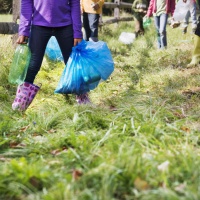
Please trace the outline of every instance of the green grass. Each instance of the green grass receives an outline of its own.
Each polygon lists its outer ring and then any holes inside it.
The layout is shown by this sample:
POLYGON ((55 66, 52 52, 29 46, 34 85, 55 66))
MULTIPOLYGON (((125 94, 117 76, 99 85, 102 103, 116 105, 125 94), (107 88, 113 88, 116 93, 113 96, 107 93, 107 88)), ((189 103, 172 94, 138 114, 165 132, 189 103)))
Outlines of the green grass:
POLYGON ((0 42, 1 48, 0 55, 1 72, 0 78, 0 199, 5 200, 123 200, 200 200, 200 134, 200 94, 199 90, 200 76, 200 68, 196 67, 189 69, 185 68, 190 61, 193 47, 193 35, 189 32, 185 35, 181 35, 181 30, 167 27, 168 35, 168 48, 163 51, 157 50, 156 45, 155 30, 153 24, 143 37, 138 38, 132 45, 125 45, 117 41, 121 32, 133 32, 134 22, 121 22, 117 24, 102 27, 99 38, 107 43, 112 53, 115 64, 115 70, 109 79, 101 84, 90 93, 93 106, 78 106, 73 95, 64 96, 54 93, 64 66, 63 63, 52 63, 45 58, 41 69, 35 81, 36 84, 42 83, 42 87, 32 104, 25 113, 15 112, 10 107, 15 96, 16 86, 8 83, 8 74, 14 51, 10 36, 0 35, 0 42))

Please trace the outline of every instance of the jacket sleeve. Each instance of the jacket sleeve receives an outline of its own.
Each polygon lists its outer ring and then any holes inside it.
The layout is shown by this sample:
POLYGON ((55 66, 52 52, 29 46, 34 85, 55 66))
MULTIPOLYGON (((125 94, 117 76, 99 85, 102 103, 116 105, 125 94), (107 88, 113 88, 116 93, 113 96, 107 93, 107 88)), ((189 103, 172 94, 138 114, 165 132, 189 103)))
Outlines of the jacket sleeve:
POLYGON ((104 4, 104 0, 100 0, 96 3, 98 3, 101 8, 104 4))
POLYGON ((32 19, 33 9, 33 0, 21 0, 21 7, 20 18, 19 31, 19 35, 28 36, 29 38, 30 32, 30 28, 32 19))
POLYGON ((149 7, 148 6, 147 16, 150 17, 152 16, 153 9, 153 5, 155 1, 156 0, 150 0, 149 7))
POLYGON ((81 14, 84 10, 83 5, 83 0, 80 0, 80 2, 81 14))
POLYGON ((132 5, 132 10, 135 10, 136 9, 136 5, 138 2, 139 1, 135 0, 132 5))
POLYGON ((171 0, 171 4, 170 11, 171 15, 173 16, 175 8, 175 0, 171 0))
POLYGON ((71 15, 74 34, 74 38, 80 38, 84 37, 82 35, 82 28, 81 15, 80 0, 71 0, 71 15))

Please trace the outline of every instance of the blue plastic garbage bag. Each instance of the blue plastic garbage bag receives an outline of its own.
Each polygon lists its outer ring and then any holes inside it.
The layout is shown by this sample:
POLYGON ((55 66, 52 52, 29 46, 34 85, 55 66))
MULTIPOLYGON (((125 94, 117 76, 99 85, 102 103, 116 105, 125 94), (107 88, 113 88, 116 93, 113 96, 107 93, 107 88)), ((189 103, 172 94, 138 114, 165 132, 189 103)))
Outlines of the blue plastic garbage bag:
POLYGON ((100 81, 107 80, 109 76, 110 76, 114 69, 114 64, 111 53, 106 43, 102 41, 95 42, 82 40, 78 45, 72 48, 72 52, 62 74, 60 80, 56 89, 54 93, 71 94, 82 94, 90 91, 97 87, 100 81))
POLYGON ((55 61, 63 61, 63 57, 58 43, 56 38, 54 37, 56 36, 52 36, 48 42, 45 52, 45 54, 50 60, 55 61))

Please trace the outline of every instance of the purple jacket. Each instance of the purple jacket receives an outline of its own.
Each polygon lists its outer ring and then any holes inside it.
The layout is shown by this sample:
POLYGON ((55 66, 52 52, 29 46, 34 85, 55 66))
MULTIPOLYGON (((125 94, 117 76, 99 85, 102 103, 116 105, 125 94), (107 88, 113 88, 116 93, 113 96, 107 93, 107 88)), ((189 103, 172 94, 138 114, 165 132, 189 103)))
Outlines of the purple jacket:
POLYGON ((80 0, 21 0, 21 11, 20 20, 19 31, 19 35, 29 36, 30 32, 30 28, 31 24, 36 25, 50 27, 58 27, 70 25, 72 24, 73 26, 74 34, 74 38, 82 38, 82 30, 81 32, 82 26, 81 20, 80 5, 80 0))
MULTIPOLYGON (((173 15, 175 8, 175 0, 166 0, 166 13, 168 14, 172 13, 170 14, 173 15)), ((150 17, 151 17, 154 12, 155 14, 157 9, 156 4, 156 0, 150 0, 149 9, 148 7, 147 16, 150 17)))

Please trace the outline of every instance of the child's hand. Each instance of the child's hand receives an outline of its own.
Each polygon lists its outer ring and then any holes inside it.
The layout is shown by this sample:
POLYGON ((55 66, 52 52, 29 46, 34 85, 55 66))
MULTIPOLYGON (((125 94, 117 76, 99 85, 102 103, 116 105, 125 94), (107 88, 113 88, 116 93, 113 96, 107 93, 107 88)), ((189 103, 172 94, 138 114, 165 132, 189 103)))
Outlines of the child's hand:
POLYGON ((94 3, 93 5, 92 3, 92 7, 94 10, 98 10, 100 7, 98 3, 94 3))
POLYGON ((146 13, 146 10, 142 9, 138 9, 138 12, 145 13, 146 13))
POLYGON ((82 41, 82 38, 74 38, 74 46, 75 46, 82 41))
POLYGON ((28 42, 28 37, 26 36, 20 35, 17 40, 16 42, 19 44, 27 44, 28 42))

